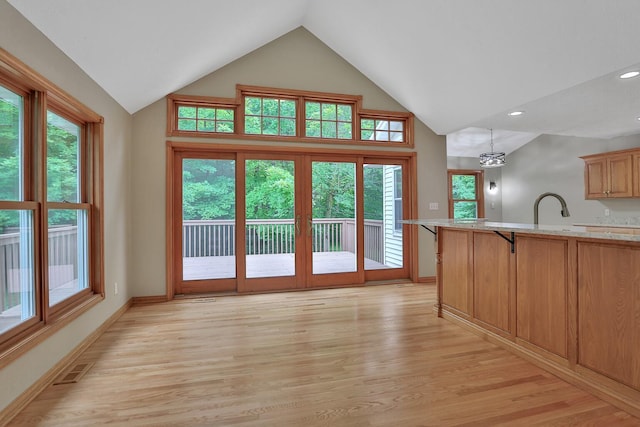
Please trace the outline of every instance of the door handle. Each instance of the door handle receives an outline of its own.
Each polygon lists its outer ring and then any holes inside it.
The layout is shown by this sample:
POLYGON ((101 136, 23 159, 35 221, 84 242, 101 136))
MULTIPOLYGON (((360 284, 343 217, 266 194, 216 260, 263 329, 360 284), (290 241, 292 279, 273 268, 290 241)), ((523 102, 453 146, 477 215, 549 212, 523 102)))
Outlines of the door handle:
POLYGON ((311 215, 307 215, 307 235, 310 236, 312 235, 312 222, 311 215))
POLYGON ((301 221, 300 215, 296 215, 295 224, 296 235, 299 236, 300 234, 300 219, 301 221))

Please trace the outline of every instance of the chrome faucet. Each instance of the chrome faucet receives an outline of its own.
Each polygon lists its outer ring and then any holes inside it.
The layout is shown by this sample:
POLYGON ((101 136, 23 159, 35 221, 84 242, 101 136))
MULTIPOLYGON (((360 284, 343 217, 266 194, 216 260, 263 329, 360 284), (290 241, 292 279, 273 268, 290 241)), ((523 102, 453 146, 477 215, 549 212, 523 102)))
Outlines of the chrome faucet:
POLYGON ((539 204, 542 199, 548 196, 552 196, 558 199, 561 204, 561 213, 562 217, 569 217, 570 215, 565 200, 559 195, 555 193, 547 192, 540 195, 536 200, 534 204, 534 224, 537 225, 538 223, 538 214, 539 204))

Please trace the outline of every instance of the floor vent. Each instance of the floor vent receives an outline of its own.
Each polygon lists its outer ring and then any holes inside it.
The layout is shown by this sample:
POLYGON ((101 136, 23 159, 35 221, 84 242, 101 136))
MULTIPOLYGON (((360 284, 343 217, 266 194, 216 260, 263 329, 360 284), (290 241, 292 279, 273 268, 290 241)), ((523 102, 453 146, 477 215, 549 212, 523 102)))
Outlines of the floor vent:
POLYGON ((73 383, 77 383, 90 369, 93 365, 93 363, 79 363, 72 367, 71 370, 67 371, 61 375, 54 381, 53 385, 69 384, 73 383))

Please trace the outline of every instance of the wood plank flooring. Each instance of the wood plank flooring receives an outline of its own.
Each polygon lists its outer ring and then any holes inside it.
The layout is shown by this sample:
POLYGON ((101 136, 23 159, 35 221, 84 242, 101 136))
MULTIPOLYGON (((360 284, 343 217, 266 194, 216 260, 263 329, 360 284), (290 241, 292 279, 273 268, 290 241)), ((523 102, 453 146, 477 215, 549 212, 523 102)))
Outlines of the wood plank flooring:
POLYGON ((87 426, 91 425, 144 426, 476 426, 586 425, 605 426, 640 426, 639 420, 433 314, 435 286, 406 284, 343 289, 176 300, 161 304, 133 307, 76 361, 94 364, 78 383, 50 386, 12 422, 11 426, 87 426))

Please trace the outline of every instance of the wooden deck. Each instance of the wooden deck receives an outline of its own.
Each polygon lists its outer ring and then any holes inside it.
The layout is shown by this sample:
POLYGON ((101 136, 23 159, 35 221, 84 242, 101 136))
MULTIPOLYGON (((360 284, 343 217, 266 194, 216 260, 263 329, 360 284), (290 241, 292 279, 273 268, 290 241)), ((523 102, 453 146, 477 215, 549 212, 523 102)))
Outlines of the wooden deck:
MULTIPOLYGON (((231 278, 236 277, 235 256, 223 256, 221 257, 188 257, 183 259, 184 280, 190 280, 220 278, 231 278)), ((247 278, 268 277, 293 276, 295 272, 294 263, 294 254, 251 255, 247 256, 247 278)), ((343 251, 339 252, 313 252, 313 274, 321 274, 356 271, 356 258, 354 253, 343 251)), ((391 268, 383 264, 365 258, 365 270, 391 268)))
POLYGON ((72 364, 89 364, 90 370, 76 383, 50 386, 12 421, 8 426, 87 426, 91 425, 144 426, 371 426, 629 426, 640 426, 640 420, 459 327, 434 315, 435 286, 407 284, 269 294, 184 299, 158 304, 132 307, 72 364))

